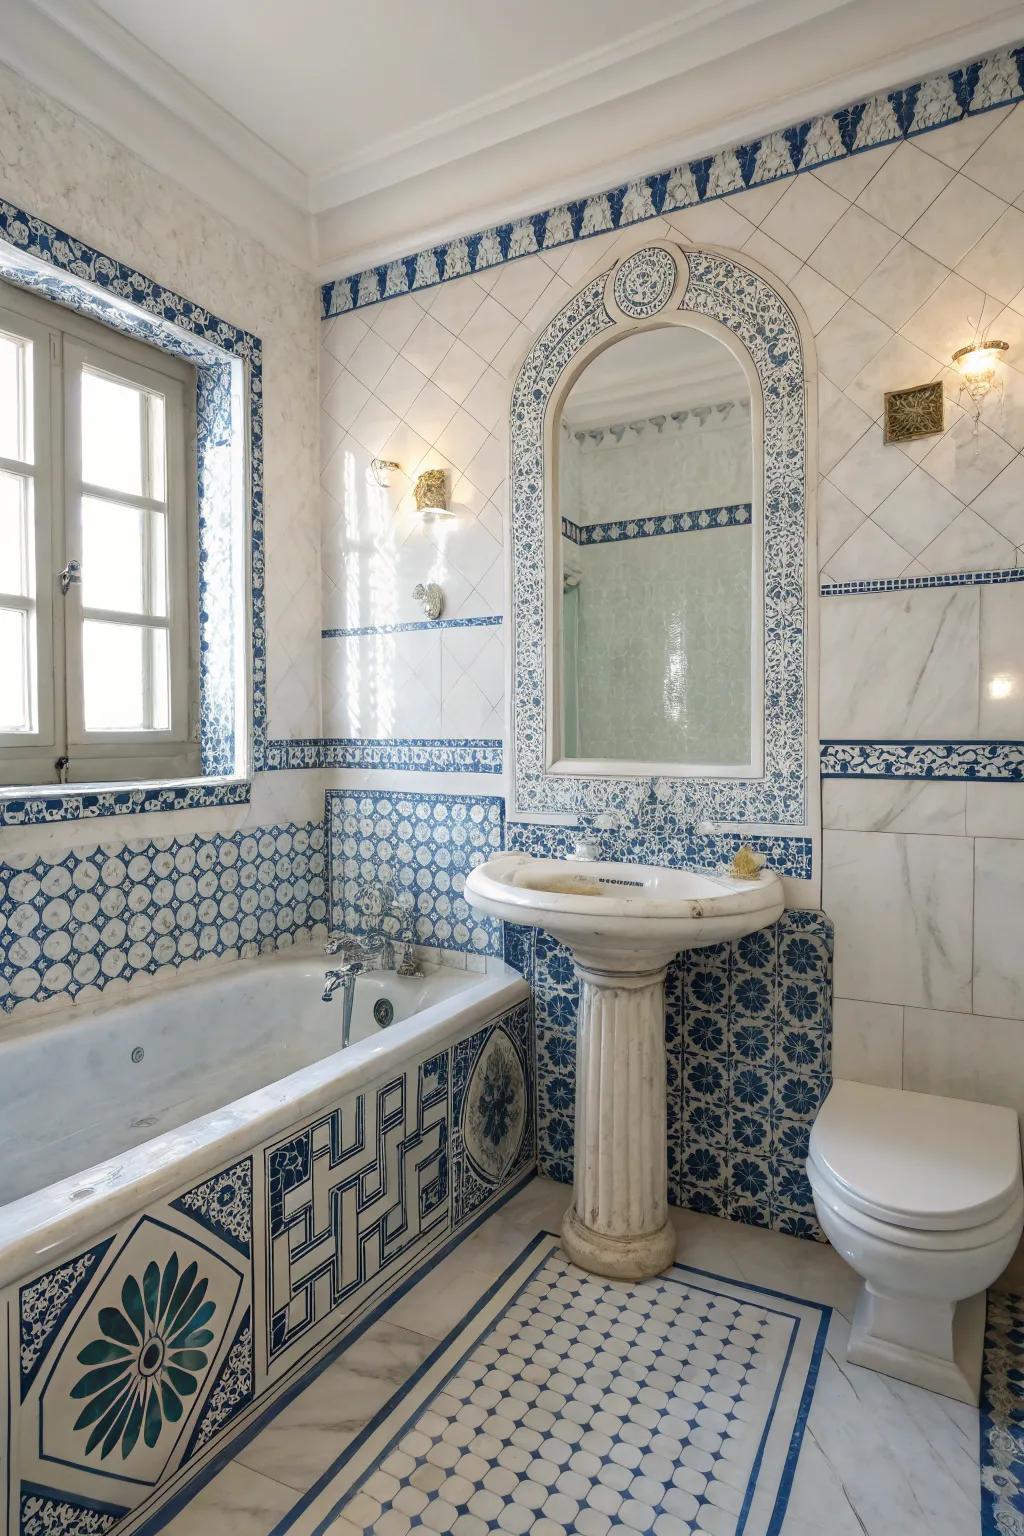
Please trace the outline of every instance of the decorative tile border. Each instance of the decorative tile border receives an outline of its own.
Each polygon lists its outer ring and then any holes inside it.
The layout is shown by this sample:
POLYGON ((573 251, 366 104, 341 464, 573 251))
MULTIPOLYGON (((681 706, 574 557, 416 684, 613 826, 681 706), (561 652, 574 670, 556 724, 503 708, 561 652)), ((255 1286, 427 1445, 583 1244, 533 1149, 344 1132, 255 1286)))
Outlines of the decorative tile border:
POLYGON ((630 306, 667 323, 684 323, 689 314, 711 318, 730 332, 736 346, 744 349, 759 380, 764 420, 763 607, 762 640, 765 697, 763 771, 757 778, 663 777, 657 780, 665 809, 687 823, 705 820, 803 828, 807 819, 805 715, 805 368, 799 327, 782 298, 765 278, 736 260, 708 250, 686 249, 668 240, 642 247, 580 287, 539 333, 517 376, 512 395, 511 491, 513 696, 513 772, 510 807, 514 815, 595 813, 610 808, 629 810, 636 796, 636 780, 556 775, 548 771, 548 663, 544 601, 550 411, 558 387, 620 328, 631 331, 615 296, 620 275, 627 270, 639 297, 630 306), (661 257, 676 274, 666 292, 661 257))
POLYGON ((575 545, 586 546, 642 538, 749 525, 752 521, 752 505, 747 503, 723 507, 698 509, 652 518, 635 518, 591 524, 578 524, 565 517, 561 519, 561 533, 575 545))
POLYGON ((503 618, 500 614, 486 616, 415 621, 366 626, 353 628, 326 628, 321 631, 321 638, 346 638, 473 627, 495 627, 503 625, 503 618))
POLYGON ((11 860, 0 866, 0 1011, 10 1013, 22 1005, 56 997, 70 1002, 85 992, 98 995, 109 983, 173 969, 208 956, 247 958, 291 944, 302 933, 325 934, 328 909, 325 832, 322 822, 254 828, 196 838, 135 840, 119 846, 97 845, 11 860))
POLYGON ((0 793, 0 827, 16 827, 72 820, 82 820, 119 815, 159 812, 249 803, 251 781, 233 779, 224 782, 201 780, 149 785, 127 785, 121 788, 89 790, 70 787, 41 795, 27 796, 18 792, 0 793))
MULTIPOLYGON (((418 944, 493 956, 502 954, 501 925, 496 919, 478 916, 464 899, 464 881, 470 869, 502 850, 504 802, 500 796, 474 796, 370 790, 330 790, 325 794, 332 930, 374 937, 380 926, 369 926, 360 899, 362 887, 388 883, 411 898, 410 933, 418 944)), ((404 937, 395 918, 383 924, 396 939, 404 937)))
MULTIPOLYGON (((673 1204, 806 1237, 821 1238, 804 1167, 810 1127, 831 1081, 831 1003, 832 925, 823 912, 787 911, 776 925, 737 941, 688 952, 670 965, 666 981, 670 1200, 673 1204)), ((577 983, 569 951, 544 932, 506 926, 506 960, 524 974, 534 988, 537 1040, 538 1146, 540 1172, 569 1183, 573 1172, 577 983)))
POLYGON ((1024 781, 1024 741, 886 741, 880 742, 836 740, 821 743, 821 775, 823 779, 893 779, 1019 783, 1024 781))
POLYGON ((991 570, 933 575, 905 578, 875 579, 842 583, 823 583, 820 588, 820 596, 825 597, 843 596, 937 588, 1011 583, 1024 581, 1024 566, 991 570))
POLYGON ((308 769, 359 769, 500 774, 502 770, 503 742, 497 738, 302 738, 268 742, 267 770, 308 769))
POLYGON ((965 65, 802 122, 757 139, 555 208, 480 231, 323 285, 322 314, 327 318, 501 265, 523 256, 556 248, 818 168, 875 147, 907 139, 1024 98, 1024 47, 1004 48, 965 65))
MULTIPOLYGON (((262 344, 259 338, 46 222, 0 198, 0 276, 117 331, 191 362, 197 369, 197 466, 199 491, 200 731, 204 773, 222 779, 234 774, 240 757, 239 702, 234 696, 239 630, 231 573, 233 529, 232 475, 237 446, 245 442, 248 468, 253 768, 262 769, 267 735, 263 488, 262 344)), ((236 785, 207 785, 208 797, 181 805, 237 803, 236 785)), ((65 820, 83 814, 82 796, 57 790, 54 799, 65 820)))
POLYGON ((1024 1528, 1024 1393, 1021 1386, 1024 1363, 1024 1297, 992 1291, 988 1295, 980 1413, 981 1536, 1019 1536, 1024 1528))
MULTIPOLYGON (((588 824, 588 833, 597 839, 601 857, 612 862, 654 864, 673 869, 698 869, 712 874, 721 871, 742 845, 764 854, 769 866, 785 877, 808 880, 812 877, 813 843, 811 837, 723 832, 698 834, 669 823, 653 832, 627 825, 620 829, 599 829, 588 824)), ((579 835, 578 827, 510 820, 506 824, 507 849, 547 858, 568 858, 579 835)))

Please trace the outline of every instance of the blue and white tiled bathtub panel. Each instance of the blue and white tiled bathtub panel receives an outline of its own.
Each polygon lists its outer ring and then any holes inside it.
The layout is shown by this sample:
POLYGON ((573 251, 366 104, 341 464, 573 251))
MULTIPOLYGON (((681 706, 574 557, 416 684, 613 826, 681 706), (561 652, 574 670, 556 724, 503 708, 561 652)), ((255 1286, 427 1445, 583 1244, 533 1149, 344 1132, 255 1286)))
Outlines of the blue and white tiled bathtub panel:
POLYGON ((170 1199, 157 1203, 42 1274, 29 1277, 0 1299, 11 1320, 8 1397, 12 1414, 9 1469, 9 1536, 62 1536, 138 1530, 283 1391, 293 1387, 343 1334, 497 1197, 527 1174, 536 1159, 532 1011, 525 1001, 460 1038, 411 1060, 170 1199))

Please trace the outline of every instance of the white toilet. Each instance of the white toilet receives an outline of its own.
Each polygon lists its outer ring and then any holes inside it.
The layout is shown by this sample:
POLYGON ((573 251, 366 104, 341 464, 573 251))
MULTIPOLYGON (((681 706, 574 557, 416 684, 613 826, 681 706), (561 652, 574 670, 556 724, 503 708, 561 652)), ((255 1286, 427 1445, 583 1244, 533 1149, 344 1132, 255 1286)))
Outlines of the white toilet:
POLYGON ((850 1361, 969 1403, 978 1403, 985 1320, 985 1292, 1012 1257, 1024 1227, 1024 1193, 1017 1114, 1006 1108, 837 1080, 822 1107, 811 1132, 807 1168, 820 1225, 835 1248, 864 1280, 854 1316, 847 1354, 850 1361))

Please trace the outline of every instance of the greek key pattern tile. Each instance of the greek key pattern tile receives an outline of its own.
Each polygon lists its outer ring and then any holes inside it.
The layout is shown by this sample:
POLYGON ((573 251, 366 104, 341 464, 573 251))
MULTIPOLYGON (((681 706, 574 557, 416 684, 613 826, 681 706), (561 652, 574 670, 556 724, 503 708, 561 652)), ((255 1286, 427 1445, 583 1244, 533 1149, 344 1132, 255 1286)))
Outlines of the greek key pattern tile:
POLYGON ((339 1309, 384 1287, 397 1263, 407 1264, 435 1233, 446 1229, 450 1219, 448 1053, 424 1061, 417 1073, 400 1074, 374 1089, 357 1095, 295 1135, 265 1151, 268 1242, 267 1351, 269 1361, 290 1353, 321 1324, 340 1321, 339 1309))

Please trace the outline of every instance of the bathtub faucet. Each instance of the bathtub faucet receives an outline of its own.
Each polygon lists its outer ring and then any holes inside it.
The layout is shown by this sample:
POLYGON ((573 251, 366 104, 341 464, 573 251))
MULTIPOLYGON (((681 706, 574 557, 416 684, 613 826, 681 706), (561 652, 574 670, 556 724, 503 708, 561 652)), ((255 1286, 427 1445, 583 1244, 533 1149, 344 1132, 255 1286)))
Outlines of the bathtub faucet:
POLYGON ((351 959, 340 966, 328 969, 325 973, 325 983, 322 994, 322 1001, 331 1002, 339 988, 343 993, 342 1049, 350 1044, 355 985, 356 978, 362 969, 362 962, 351 959))

